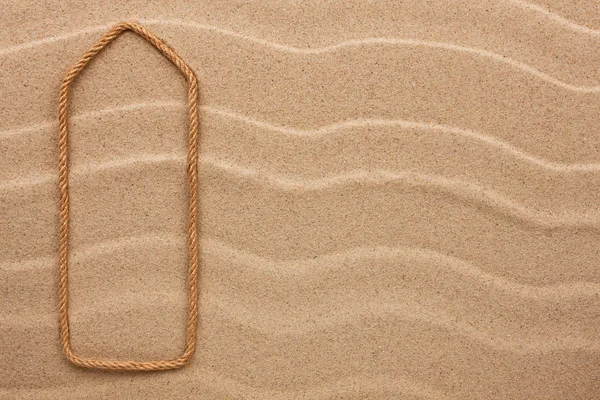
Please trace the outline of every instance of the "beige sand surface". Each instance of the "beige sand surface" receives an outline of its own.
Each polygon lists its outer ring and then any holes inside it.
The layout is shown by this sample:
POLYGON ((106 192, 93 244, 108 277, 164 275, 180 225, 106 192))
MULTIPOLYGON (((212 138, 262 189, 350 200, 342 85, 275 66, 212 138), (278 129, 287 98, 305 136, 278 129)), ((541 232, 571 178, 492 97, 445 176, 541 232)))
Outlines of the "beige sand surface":
MULTIPOLYGON (((408 1, 393 1, 247 2, 141 2, 25 1, 3 0, 0 17, 0 399, 200 398, 315 399, 595 399, 600 392, 600 8, 596 0, 408 1), (168 42, 197 73, 201 87, 201 304, 197 354, 183 370, 154 373, 112 373, 77 369, 64 360, 59 349, 57 295, 58 192, 57 185, 57 96, 62 75, 103 32, 120 20, 137 20, 168 42)), ((71 312, 73 345, 79 354, 92 357, 150 359, 177 356, 183 346, 186 300, 185 82, 173 66, 140 38, 128 32, 97 57, 75 84, 71 112, 71 312)))

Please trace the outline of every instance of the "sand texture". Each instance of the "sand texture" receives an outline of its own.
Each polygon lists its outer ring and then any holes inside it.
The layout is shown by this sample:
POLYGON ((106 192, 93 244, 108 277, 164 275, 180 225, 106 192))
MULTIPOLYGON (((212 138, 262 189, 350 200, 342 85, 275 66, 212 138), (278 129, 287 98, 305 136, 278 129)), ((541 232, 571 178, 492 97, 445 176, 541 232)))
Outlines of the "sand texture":
MULTIPOLYGON (((191 2, 33 1, 3 0, 0 23, 0 399, 234 399, 598 399, 600 384, 600 7, 596 0, 332 1, 191 2), (191 364, 180 370, 154 373, 109 373, 75 368, 62 356, 59 343, 57 291, 58 233, 58 92, 63 75, 106 30, 121 20, 135 20, 163 39, 194 69, 200 81, 200 312, 198 348, 191 364)), ((186 84, 174 66, 134 33, 125 33, 94 60, 73 85, 69 147, 71 176, 70 285, 72 342, 77 354, 88 357, 147 360, 177 357, 183 348, 186 310, 186 84)))

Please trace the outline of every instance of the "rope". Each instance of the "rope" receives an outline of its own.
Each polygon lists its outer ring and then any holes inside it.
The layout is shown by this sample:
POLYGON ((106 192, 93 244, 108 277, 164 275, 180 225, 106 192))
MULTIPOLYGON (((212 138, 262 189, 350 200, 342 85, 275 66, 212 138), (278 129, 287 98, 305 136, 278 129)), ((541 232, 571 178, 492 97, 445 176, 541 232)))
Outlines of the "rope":
POLYGON ((59 133, 58 137, 59 151, 60 227, 59 240, 59 324, 62 350, 68 360, 74 364, 81 367, 109 370, 125 370, 148 371, 174 369, 182 367, 189 361, 195 350, 196 340, 196 328, 198 316, 198 219, 197 194, 198 87, 197 78, 193 72, 178 55, 161 40, 142 26, 131 22, 122 22, 115 26, 93 45, 67 73, 64 77, 60 91, 59 106, 59 133), (68 166, 68 116, 67 112, 69 89, 73 81, 77 76, 100 51, 124 32, 129 30, 133 31, 148 41, 179 69, 188 83, 189 125, 187 163, 187 170, 189 193, 188 252, 189 263, 188 270, 188 308, 185 347, 183 354, 175 359, 152 361, 123 361, 82 358, 73 353, 70 341, 68 309, 68 239, 69 217, 68 166))

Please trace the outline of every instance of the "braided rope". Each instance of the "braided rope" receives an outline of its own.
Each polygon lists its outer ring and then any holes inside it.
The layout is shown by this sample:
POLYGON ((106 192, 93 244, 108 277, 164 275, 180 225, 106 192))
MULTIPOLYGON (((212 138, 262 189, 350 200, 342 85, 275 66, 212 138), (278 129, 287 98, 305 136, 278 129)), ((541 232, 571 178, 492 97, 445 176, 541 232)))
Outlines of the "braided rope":
POLYGON ((59 271, 59 323, 62 349, 67 359, 77 366, 108 370, 131 370, 148 371, 180 368, 188 362, 195 350, 198 313, 198 220, 197 197, 197 151, 198 129, 198 89, 197 78, 193 72, 177 54, 162 41, 142 26, 131 22, 122 22, 115 26, 93 45, 67 73, 64 77, 60 91, 59 110, 59 180, 60 202, 59 271), (185 348, 182 355, 174 359, 142 362, 136 361, 121 361, 81 358, 73 353, 70 342, 68 307, 68 238, 69 216, 68 167, 68 130, 67 125, 68 117, 67 110, 69 89, 72 82, 94 57, 98 53, 121 34, 128 30, 133 31, 148 41, 179 69, 188 83, 189 123, 187 170, 189 193, 188 252, 189 263, 188 270, 188 309, 185 348))

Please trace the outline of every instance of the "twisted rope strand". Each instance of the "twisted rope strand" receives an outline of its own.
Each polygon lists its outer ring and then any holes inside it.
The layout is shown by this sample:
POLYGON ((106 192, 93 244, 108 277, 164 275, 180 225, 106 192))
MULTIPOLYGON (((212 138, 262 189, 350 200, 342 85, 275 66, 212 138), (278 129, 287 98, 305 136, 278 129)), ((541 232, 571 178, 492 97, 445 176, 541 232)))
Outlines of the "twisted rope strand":
POLYGON ((68 360, 81 367, 109 370, 124 370, 149 371, 175 369, 183 366, 189 361, 195 350, 198 312, 198 227, 197 187, 198 125, 198 87, 196 75, 177 54, 161 40, 145 28, 133 22, 122 22, 115 26, 96 42, 66 74, 61 85, 59 101, 59 134, 58 138, 59 156, 58 164, 59 168, 60 211, 59 256, 59 324, 62 350, 68 360), (175 359, 151 361, 123 361, 81 358, 73 353, 70 341, 68 309, 68 238, 69 216, 68 167, 68 98, 70 85, 80 72, 86 67, 93 57, 124 32, 129 30, 133 31, 148 41, 179 69, 186 79, 188 86, 188 112, 189 124, 187 166, 189 193, 188 254, 188 309, 185 348, 183 354, 175 359))

